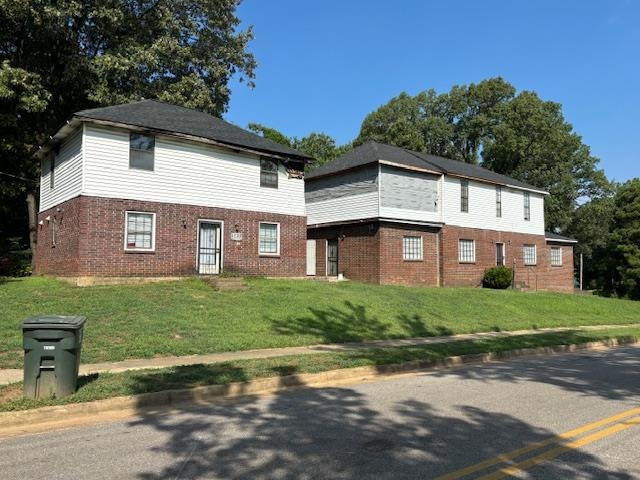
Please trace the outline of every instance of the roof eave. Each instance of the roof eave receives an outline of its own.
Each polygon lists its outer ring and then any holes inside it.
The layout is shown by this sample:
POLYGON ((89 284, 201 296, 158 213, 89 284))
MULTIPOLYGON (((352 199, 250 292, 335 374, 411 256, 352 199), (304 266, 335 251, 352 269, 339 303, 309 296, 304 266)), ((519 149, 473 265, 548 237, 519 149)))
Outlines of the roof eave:
POLYGON ((125 129, 139 131, 149 132, 183 139, 216 146, 234 151, 239 151, 260 156, 267 156, 281 160, 289 160, 293 159, 306 163, 311 163, 315 160, 311 157, 293 154, 289 155, 272 151, 252 148, 228 142, 223 142, 203 137, 181 133, 169 130, 160 129, 147 127, 139 125, 92 118, 88 116, 74 115, 74 118, 82 122, 125 129))

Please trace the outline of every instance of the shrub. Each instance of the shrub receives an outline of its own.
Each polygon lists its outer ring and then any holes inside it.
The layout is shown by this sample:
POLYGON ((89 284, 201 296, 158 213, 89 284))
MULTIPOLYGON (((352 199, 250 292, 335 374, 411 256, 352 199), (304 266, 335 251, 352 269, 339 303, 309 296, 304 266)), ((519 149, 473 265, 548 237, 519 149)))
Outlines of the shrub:
POLYGON ((482 283, 484 288, 505 289, 511 285, 512 279, 512 269, 505 266, 498 266, 487 269, 485 272, 482 283))

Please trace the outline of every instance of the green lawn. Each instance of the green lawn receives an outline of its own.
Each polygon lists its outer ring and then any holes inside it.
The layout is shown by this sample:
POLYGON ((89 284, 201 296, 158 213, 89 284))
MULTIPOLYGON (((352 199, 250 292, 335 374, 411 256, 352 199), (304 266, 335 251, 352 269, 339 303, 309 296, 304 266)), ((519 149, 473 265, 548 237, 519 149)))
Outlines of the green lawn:
POLYGON ((381 367, 405 362, 420 361, 423 366, 440 359, 450 356, 491 352, 498 353, 516 349, 558 345, 577 344, 614 338, 623 341, 636 341, 640 335, 640 327, 585 332, 574 331, 455 342, 440 344, 326 353, 309 355, 289 356, 267 359, 242 360, 208 365, 181 366, 157 370, 146 370, 96 374, 80 377, 78 392, 61 399, 30 400, 22 398, 22 382, 0 387, 0 412, 36 408, 46 406, 85 402, 121 396, 175 389, 182 389, 205 385, 224 385, 234 382, 243 382, 258 378, 283 376, 365 366, 381 367))
POLYGON ((22 359, 20 321, 30 315, 42 313, 54 314, 85 315, 87 320, 82 356, 83 363, 172 355, 181 355, 331 342, 353 341, 487 331, 602 324, 623 324, 640 322, 640 303, 599 297, 546 293, 528 293, 467 288, 420 288, 365 285, 353 282, 332 283, 312 281, 249 279, 249 290, 238 292, 216 292, 207 284, 197 279, 161 284, 87 287, 79 288, 48 278, 34 277, 0 282, 0 368, 21 367, 22 359))

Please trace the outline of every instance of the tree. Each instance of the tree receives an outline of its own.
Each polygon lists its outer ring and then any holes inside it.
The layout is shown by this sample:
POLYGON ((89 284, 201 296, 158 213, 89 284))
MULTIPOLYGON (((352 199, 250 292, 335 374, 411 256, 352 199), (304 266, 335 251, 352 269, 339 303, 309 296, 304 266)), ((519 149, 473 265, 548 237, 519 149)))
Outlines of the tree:
POLYGON ((615 196, 614 209, 609 240, 609 248, 612 260, 612 272, 614 277, 613 290, 619 295, 640 301, 640 178, 634 178, 619 187, 615 196))
POLYGON ((598 159, 590 154, 590 150, 563 117, 560 104, 542 100, 533 92, 524 91, 512 99, 501 111, 502 119, 493 128, 492 138, 483 144, 483 167, 547 190, 551 195, 545 199, 545 221, 547 229, 562 232, 567 230, 579 199, 585 200, 601 198, 610 193, 611 187, 602 170, 597 169, 598 159))
POLYGON ((549 191, 551 195, 545 200, 545 217, 547 229, 563 232, 569 227, 572 214, 578 203, 610 195, 611 188, 603 172, 597 169, 598 159, 591 155, 589 149, 564 119, 560 104, 540 100, 534 92, 522 92, 516 96, 516 89, 500 77, 465 86, 454 86, 448 93, 438 94, 433 90, 426 90, 413 97, 403 93, 367 116, 363 122, 359 136, 354 143, 361 144, 368 140, 375 140, 406 148, 475 164, 480 163, 487 168, 549 191))
MULTIPOLYGON (((610 230, 614 209, 614 199, 613 195, 597 198, 582 204, 573 212, 571 222, 566 233, 578 241, 574 249, 574 254, 578 259, 581 253, 583 257, 583 284, 590 289, 601 289, 610 284, 610 275, 609 271, 610 257, 609 244, 610 230)), ((576 261, 576 266, 580 265, 576 261)))
MULTIPOLYGON (((238 30, 239 19, 234 15, 240 0, 67 0, 56 2, 21 0, 0 0, 0 65, 0 141, 1 171, 35 181, 37 177, 38 167, 31 156, 35 148, 40 144, 74 112, 85 108, 126 102, 143 98, 154 98, 202 110, 219 116, 226 111, 230 93, 228 82, 234 75, 252 85, 256 64, 253 55, 245 50, 252 37, 251 27, 244 31, 238 30)), ((27 198, 33 199, 35 191, 32 183, 26 189, 27 198)), ((15 187, 3 188, 16 194, 15 187)))
POLYGON ((313 132, 303 138, 289 137, 278 130, 258 123, 249 123, 247 127, 250 130, 264 137, 276 142, 296 149, 316 159, 313 164, 307 167, 308 170, 315 168, 336 158, 344 153, 350 148, 349 144, 341 146, 336 146, 335 140, 327 134, 313 132))
POLYGON ((446 157, 474 164, 478 163, 484 142, 491 137, 494 127, 500 122, 502 110, 515 93, 515 88, 500 77, 485 80, 479 83, 465 86, 454 86, 448 93, 438 94, 432 89, 424 91, 413 97, 404 92, 366 117, 362 124, 360 133, 354 144, 359 145, 368 140, 374 140, 413 150, 446 157))

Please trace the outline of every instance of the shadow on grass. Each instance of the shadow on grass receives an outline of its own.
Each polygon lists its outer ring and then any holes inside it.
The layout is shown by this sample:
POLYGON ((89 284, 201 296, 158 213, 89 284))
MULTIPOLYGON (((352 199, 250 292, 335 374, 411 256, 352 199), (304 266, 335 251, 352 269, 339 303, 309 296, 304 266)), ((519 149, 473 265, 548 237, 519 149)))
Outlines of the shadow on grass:
POLYGON ((367 340, 412 337, 449 335, 453 333, 450 329, 443 326, 429 325, 427 321, 417 314, 412 315, 400 314, 397 318, 403 333, 390 331, 393 325, 368 314, 365 306, 346 301, 343 308, 333 307, 325 309, 319 309, 308 307, 309 314, 305 315, 288 317, 284 319, 275 319, 267 318, 271 323, 274 331, 282 335, 311 335, 319 337, 321 342, 330 343, 358 342, 367 340))
MULTIPOLYGON (((139 469, 125 473, 140 479, 165 478, 238 478, 269 479, 273 478, 412 479, 433 478, 554 436, 556 432, 533 425, 496 407, 491 409, 477 407, 472 398, 466 401, 465 382, 457 383, 458 394, 434 387, 434 378, 418 377, 406 387, 403 382, 367 384, 352 388, 304 389, 263 398, 249 397, 230 404, 193 408, 185 407, 175 415, 154 415, 141 410, 141 417, 127 426, 141 429, 137 439, 152 438, 156 440, 132 446, 133 450, 145 450, 145 462, 133 462, 139 469)), ((565 388, 585 394, 593 394, 596 390, 588 381, 592 375, 593 366, 585 357, 574 363, 569 356, 567 360, 546 359, 531 366, 514 364, 510 371, 497 375, 504 381, 502 385, 478 386, 494 394, 497 387, 509 393, 511 381, 531 381, 545 384, 550 373, 552 378, 563 378, 565 388)), ((544 478, 617 479, 633 479, 632 472, 604 465, 598 456, 585 451, 564 453, 559 461, 544 463, 544 478)), ((598 393, 607 399, 621 389, 629 390, 627 374, 618 375, 610 372, 609 384, 599 383, 598 393)), ((608 367, 637 369, 639 360, 627 351, 613 356, 608 367)), ((482 381, 488 365, 460 370, 455 373, 470 379, 482 381)), ((475 475, 485 474, 505 465, 500 464, 487 470, 480 470, 475 475)), ((559 405, 564 405, 567 397, 558 395, 559 405)), ((123 439, 128 435, 129 428, 123 428, 123 439)))

